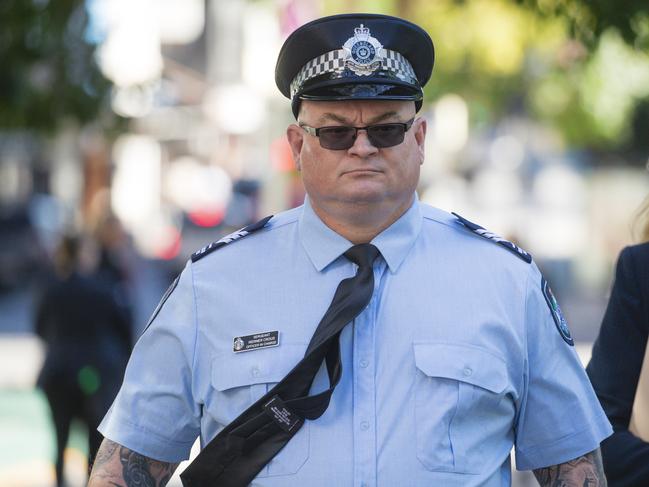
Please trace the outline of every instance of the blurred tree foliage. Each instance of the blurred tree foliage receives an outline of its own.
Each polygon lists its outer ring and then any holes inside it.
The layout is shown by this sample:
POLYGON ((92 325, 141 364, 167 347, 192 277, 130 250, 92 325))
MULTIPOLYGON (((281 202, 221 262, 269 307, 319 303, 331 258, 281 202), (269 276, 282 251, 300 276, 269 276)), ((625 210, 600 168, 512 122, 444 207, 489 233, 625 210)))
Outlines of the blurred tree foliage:
POLYGON ((640 132, 649 126, 646 106, 649 101, 649 56, 645 47, 649 45, 649 2, 645 0, 469 0, 325 0, 325 12, 375 11, 401 16, 422 25, 432 35, 436 51, 436 62, 432 80, 425 88, 426 99, 432 101, 446 93, 458 93, 468 104, 473 125, 487 124, 507 114, 529 115, 557 127, 569 145, 605 149, 638 147, 646 137, 640 132))
POLYGON ((2 68, 0 72, 0 130, 31 130, 43 133, 51 133, 62 123, 74 122, 81 124, 103 117, 109 118, 102 121, 109 125, 113 119, 108 102, 111 84, 101 73, 95 61, 95 46, 85 38, 88 19, 84 0, 1 0, 0 6, 0 57, 2 68))
POLYGON ((528 7, 544 16, 555 17, 562 17, 568 20, 572 36, 592 47, 596 46, 597 42, 608 29, 614 28, 628 44, 639 49, 649 49, 649 2, 643 0, 514 0, 518 3, 528 7))

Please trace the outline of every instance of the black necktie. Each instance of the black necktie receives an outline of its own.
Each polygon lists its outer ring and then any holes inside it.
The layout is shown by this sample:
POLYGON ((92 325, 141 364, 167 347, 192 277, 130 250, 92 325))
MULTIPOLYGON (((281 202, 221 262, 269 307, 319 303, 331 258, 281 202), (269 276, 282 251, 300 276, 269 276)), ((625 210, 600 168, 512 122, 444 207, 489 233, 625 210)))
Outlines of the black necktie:
POLYGON ((248 485, 262 469, 292 438, 307 419, 314 420, 321 416, 327 409, 332 394, 342 374, 342 366, 340 358, 339 337, 342 329, 365 309, 370 301, 374 287, 372 263, 379 254, 378 248, 370 244, 360 244, 352 247, 344 253, 345 257, 358 265, 356 276, 342 280, 337 287, 333 300, 320 322, 308 346, 303 359, 278 383, 266 394, 229 424, 207 445, 181 475, 184 487, 243 487, 248 485), (329 379, 329 390, 308 396, 314 377, 325 360, 329 379))

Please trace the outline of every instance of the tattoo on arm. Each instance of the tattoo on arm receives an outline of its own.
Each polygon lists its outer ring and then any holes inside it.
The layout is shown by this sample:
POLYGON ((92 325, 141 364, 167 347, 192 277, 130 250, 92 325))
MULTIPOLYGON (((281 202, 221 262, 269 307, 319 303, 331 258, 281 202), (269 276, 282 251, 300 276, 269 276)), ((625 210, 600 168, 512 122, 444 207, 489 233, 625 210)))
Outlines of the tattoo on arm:
POLYGON ((541 487, 607 487, 607 484, 603 469, 600 450, 599 449, 565 463, 535 470, 533 472, 541 487))
POLYGON ((120 487, 164 487, 170 479, 178 464, 158 461, 144 456, 105 438, 98 452, 94 463, 89 481, 89 487, 115 486, 120 487))

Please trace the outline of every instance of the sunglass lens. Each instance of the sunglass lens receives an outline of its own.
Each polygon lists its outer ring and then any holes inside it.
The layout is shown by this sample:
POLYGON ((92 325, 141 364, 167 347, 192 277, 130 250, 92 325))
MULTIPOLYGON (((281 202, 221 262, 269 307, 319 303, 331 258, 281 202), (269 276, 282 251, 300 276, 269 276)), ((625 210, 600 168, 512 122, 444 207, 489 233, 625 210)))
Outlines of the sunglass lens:
POLYGON ((368 127, 368 137, 373 145, 378 148, 385 148, 395 146, 402 143, 404 139, 405 133, 403 124, 381 124, 368 127))
POLYGON ((341 150, 348 149, 353 146, 355 138, 356 130, 352 127, 339 126, 341 127, 325 127, 320 129, 319 136, 320 143, 323 148, 334 150, 341 150))

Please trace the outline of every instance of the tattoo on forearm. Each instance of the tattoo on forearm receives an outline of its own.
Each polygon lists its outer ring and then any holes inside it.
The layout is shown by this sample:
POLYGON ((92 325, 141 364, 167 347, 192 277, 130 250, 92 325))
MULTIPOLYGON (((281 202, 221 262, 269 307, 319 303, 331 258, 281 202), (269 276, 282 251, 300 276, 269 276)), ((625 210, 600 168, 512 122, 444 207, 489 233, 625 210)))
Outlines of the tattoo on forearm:
POLYGON ((535 470, 534 474, 541 487, 606 487, 607 484, 603 469, 600 451, 598 449, 594 451, 565 463, 535 470))
POLYGON ((95 458, 93 463, 92 468, 100 468, 109 461, 119 446, 119 445, 113 442, 107 440, 102 443, 101 447, 98 451, 95 458))
POLYGON ((111 485, 121 487, 164 487, 170 479, 178 464, 158 461, 144 456, 111 441, 105 439, 98 453, 92 469, 89 485, 94 486, 111 485))
POLYGON ((156 485, 155 481, 149 470, 147 459, 132 451, 122 447, 120 450, 120 461, 123 467, 123 470, 122 474, 125 482, 128 487, 134 486, 143 487, 155 487, 156 485))

